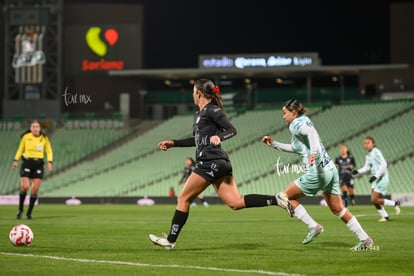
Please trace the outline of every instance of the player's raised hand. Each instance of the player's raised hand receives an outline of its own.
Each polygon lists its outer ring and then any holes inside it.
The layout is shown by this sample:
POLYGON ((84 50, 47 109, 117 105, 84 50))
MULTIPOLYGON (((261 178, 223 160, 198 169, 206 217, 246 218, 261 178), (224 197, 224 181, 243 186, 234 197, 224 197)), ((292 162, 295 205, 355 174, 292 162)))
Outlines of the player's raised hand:
POLYGON ((171 140, 164 140, 166 141, 162 141, 158 143, 158 148, 164 151, 165 151, 174 146, 174 142, 171 140))
POLYGON ((265 136, 262 138, 262 142, 270 146, 271 144, 272 146, 273 140, 271 137, 272 136, 265 136))

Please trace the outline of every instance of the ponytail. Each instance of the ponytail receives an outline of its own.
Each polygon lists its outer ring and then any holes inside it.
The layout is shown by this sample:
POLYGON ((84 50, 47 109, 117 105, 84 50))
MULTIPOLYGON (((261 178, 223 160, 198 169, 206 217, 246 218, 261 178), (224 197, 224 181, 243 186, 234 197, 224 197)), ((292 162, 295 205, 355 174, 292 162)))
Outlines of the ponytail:
POLYGON ((194 85, 196 86, 197 90, 199 90, 207 99, 211 99, 211 102, 222 110, 224 111, 224 109, 222 101, 221 92, 218 86, 214 84, 211 80, 205 79, 200 79, 196 81, 194 85))
MULTIPOLYGON (((223 103, 222 102, 222 98, 220 94, 220 92, 221 91, 217 90, 219 91, 217 94, 214 90, 214 92, 212 96, 212 103, 219 107, 220 109, 224 111, 223 103)), ((217 87, 218 90, 218 87, 219 86, 214 86, 217 87)))

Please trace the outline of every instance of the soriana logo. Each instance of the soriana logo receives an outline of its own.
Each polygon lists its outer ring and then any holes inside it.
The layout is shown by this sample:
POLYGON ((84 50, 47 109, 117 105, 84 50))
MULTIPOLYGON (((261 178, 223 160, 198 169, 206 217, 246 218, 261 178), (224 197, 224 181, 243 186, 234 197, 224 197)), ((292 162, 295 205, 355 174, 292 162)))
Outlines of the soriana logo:
POLYGON ((124 69, 124 60, 109 60, 105 58, 112 48, 116 46, 119 41, 119 34, 117 30, 113 28, 109 28, 103 31, 102 28, 97 26, 93 26, 88 29, 85 35, 85 40, 88 47, 96 56, 101 58, 94 60, 90 60, 86 59, 82 60, 82 71, 93 71, 116 70, 120 70, 124 69))

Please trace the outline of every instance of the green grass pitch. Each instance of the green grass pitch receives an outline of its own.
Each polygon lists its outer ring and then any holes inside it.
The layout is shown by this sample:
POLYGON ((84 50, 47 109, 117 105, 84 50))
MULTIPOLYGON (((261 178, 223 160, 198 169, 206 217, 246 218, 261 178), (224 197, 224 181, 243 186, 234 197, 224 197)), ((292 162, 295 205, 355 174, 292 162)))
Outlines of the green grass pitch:
POLYGON ((16 206, 0 206, 0 275, 225 275, 398 275, 414 275, 414 207, 402 207, 402 214, 396 217, 392 208, 388 208, 392 220, 387 223, 377 223, 378 215, 373 206, 356 206, 350 208, 379 247, 380 251, 358 252, 351 252, 350 247, 356 244, 357 240, 341 221, 329 212, 328 207, 318 206, 305 206, 315 219, 325 227, 325 231, 311 244, 304 246, 301 242, 307 231, 306 227, 295 218, 289 218, 286 212, 277 207, 247 209, 235 212, 222 205, 215 205, 205 208, 200 205, 191 209, 190 217, 180 237, 175 250, 167 251, 153 245, 148 238, 149 233, 159 234, 168 231, 171 218, 175 207, 171 205, 149 206, 142 207, 131 205, 93 205, 71 206, 41 204, 35 208, 32 221, 24 219, 20 221, 15 219, 16 206), (34 241, 31 247, 21 248, 12 246, 7 238, 12 226, 19 223, 29 224, 34 233, 34 241))

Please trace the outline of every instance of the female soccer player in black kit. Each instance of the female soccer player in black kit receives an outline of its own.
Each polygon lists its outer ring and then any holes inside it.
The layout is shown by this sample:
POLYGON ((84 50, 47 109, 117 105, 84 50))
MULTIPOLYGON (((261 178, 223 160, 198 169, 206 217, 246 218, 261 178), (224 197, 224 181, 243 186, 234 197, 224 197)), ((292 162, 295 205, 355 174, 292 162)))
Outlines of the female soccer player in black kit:
POLYGON ((189 213, 191 202, 212 183, 217 194, 228 206, 234 210, 255 207, 261 207, 273 205, 277 205, 286 210, 290 216, 293 216, 293 210, 285 195, 281 193, 274 196, 251 194, 243 196, 239 194, 236 183, 232 175, 232 167, 228 155, 221 147, 221 142, 235 136, 237 132, 224 113, 219 89, 212 81, 205 79, 196 80, 193 90, 193 99, 196 106, 198 106, 198 110, 195 114, 193 126, 193 137, 180 140, 167 140, 159 142, 158 147, 165 151, 172 147, 196 147, 196 167, 194 171, 187 180, 177 199, 178 202, 175 213, 172 219, 170 230, 168 236, 161 237, 151 234, 149 236, 150 240, 156 245, 160 246, 169 251, 174 248, 179 234, 187 220, 189 213))
POLYGON ((355 206, 355 200, 354 185, 352 171, 356 165, 354 157, 350 153, 346 145, 342 144, 340 148, 340 155, 335 160, 335 164, 338 169, 340 185, 342 192, 342 198, 345 207, 348 207, 348 193, 349 191, 349 196, 351 200, 351 204, 355 206))

